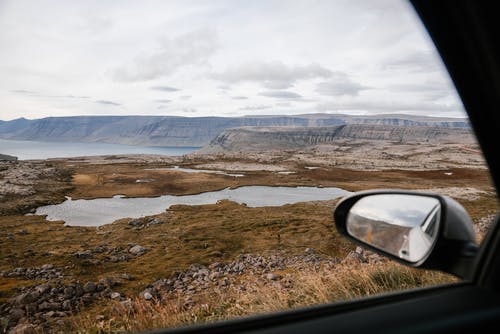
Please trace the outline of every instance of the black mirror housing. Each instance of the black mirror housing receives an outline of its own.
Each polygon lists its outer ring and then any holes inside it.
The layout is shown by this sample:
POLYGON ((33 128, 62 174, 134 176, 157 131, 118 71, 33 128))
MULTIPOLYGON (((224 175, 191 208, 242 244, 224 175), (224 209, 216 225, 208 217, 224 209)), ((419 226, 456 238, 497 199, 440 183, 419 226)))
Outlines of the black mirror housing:
MULTIPOLYGON (((403 190, 369 190, 355 193, 343 199, 336 207, 334 211, 334 221, 338 232, 356 243, 373 251, 409 266, 443 271, 465 279, 469 279, 478 249, 471 219, 463 207, 457 202, 449 197, 434 194, 403 190), (439 221, 437 233, 426 255, 417 261, 411 261, 392 252, 387 251, 382 247, 377 247, 349 231, 348 224, 349 216, 353 214, 353 208, 361 199, 365 200, 377 197, 374 195, 396 195, 413 196, 417 199, 436 199, 440 203, 439 221)), ((384 207, 376 210, 384 215, 384 207)), ((382 221, 374 223, 384 224, 382 221)))

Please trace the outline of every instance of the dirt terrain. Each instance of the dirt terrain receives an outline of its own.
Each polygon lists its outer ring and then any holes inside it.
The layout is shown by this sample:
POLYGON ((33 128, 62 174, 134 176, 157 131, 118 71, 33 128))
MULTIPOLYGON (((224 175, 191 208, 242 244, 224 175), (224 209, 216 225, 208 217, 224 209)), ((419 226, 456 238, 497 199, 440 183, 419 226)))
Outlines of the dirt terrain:
POLYGON ((311 152, 299 151, 242 154, 192 155, 180 157, 143 156, 115 156, 5 162, 0 167, 1 210, 0 223, 0 330, 73 331, 95 331, 145 330, 160 326, 175 326, 356 297, 393 290, 454 281, 452 277, 439 273, 406 269, 355 246, 338 235, 333 225, 332 213, 336 200, 253 208, 227 201, 197 206, 176 205, 157 215, 140 218, 126 217, 111 224, 98 227, 70 227, 61 222, 50 222, 41 216, 25 215, 40 205, 63 202, 66 195, 76 199, 111 197, 117 194, 133 197, 193 194, 213 190, 250 185, 339 187, 351 191, 379 188, 417 189, 449 195, 463 204, 473 219, 480 241, 498 207, 497 199, 481 155, 472 147, 433 147, 388 145, 385 150, 374 152, 369 148, 352 143, 342 148, 316 148, 311 152), (244 176, 162 170, 175 166, 186 168, 219 170, 244 176))

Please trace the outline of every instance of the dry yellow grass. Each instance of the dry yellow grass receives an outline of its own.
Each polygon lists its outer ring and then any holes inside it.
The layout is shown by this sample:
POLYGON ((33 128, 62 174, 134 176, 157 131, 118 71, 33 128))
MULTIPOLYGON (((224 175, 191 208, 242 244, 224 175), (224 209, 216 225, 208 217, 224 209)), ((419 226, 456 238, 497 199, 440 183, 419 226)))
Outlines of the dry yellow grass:
POLYGON ((271 284, 260 286, 252 283, 255 277, 244 277, 241 283, 254 287, 243 291, 236 286, 226 290, 218 289, 192 296, 197 302, 193 307, 187 307, 182 296, 174 297, 162 302, 156 301, 148 301, 138 298, 127 303, 116 302, 97 313, 86 313, 74 318, 72 323, 74 332, 83 333, 131 332, 191 325, 199 323, 212 322, 251 315, 282 311, 289 309, 352 299, 386 292, 454 282, 453 277, 437 272, 416 270, 390 262, 375 264, 340 265, 333 270, 324 268, 319 270, 298 271, 290 274, 296 281, 291 289, 271 284))

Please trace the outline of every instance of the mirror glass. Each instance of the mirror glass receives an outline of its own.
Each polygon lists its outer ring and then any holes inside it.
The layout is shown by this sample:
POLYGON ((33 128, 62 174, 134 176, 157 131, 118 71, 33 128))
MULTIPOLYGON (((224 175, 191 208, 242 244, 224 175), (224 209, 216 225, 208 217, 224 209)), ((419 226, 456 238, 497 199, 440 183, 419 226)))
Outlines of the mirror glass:
POLYGON ((404 194, 376 194, 364 197, 354 204, 348 213, 346 225, 348 233, 353 237, 367 244, 405 260, 411 262, 418 262, 425 258, 437 237, 441 213, 441 205, 438 199, 422 195, 404 194))

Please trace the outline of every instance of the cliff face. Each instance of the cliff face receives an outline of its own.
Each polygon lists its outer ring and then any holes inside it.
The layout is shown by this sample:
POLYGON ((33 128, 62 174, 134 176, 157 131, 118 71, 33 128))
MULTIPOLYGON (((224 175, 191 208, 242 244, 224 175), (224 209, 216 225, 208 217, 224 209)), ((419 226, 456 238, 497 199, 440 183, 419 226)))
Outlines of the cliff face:
POLYGON ((195 118, 179 117, 160 117, 126 116, 122 117, 108 116, 101 117, 57 117, 34 120, 14 121, 0 123, 0 138, 8 139, 27 140, 54 141, 64 140, 78 142, 101 142, 134 145, 169 146, 202 146, 208 144, 211 140, 225 129, 234 127, 249 126, 308 126, 308 119, 283 116, 268 118, 242 118, 200 117, 195 118))
POLYGON ((442 128, 469 128, 468 122, 463 119, 450 119, 396 115, 374 116, 358 116, 318 114, 314 115, 280 116, 240 117, 169 117, 147 116, 99 116, 55 117, 33 120, 20 119, 6 122, 0 120, 0 138, 24 140, 89 142, 101 142, 134 145, 165 146, 203 146, 208 144, 226 129, 240 127, 327 127, 348 124, 370 124, 404 126, 426 126, 442 128))
POLYGON ((260 151, 304 148, 316 145, 327 144, 333 144, 348 140, 387 141, 405 143, 425 142, 440 143, 455 143, 472 144, 475 140, 470 130, 461 128, 448 128, 424 126, 401 126, 362 124, 349 124, 331 127, 313 127, 279 128, 275 127, 265 128, 252 127, 228 129, 213 139, 209 145, 199 151, 203 153, 215 153, 227 151, 260 151))

